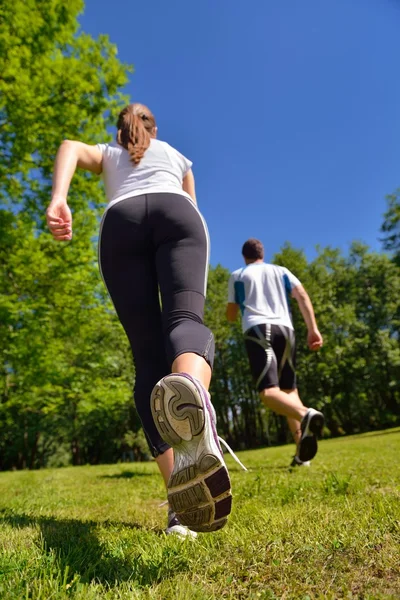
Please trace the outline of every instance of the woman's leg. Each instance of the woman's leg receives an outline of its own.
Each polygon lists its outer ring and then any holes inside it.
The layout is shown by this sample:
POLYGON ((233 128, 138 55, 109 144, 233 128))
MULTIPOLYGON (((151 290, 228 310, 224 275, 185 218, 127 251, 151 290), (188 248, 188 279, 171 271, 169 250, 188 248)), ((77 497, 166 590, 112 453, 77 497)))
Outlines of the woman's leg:
POLYGON ((207 391, 208 390, 211 382, 211 368, 204 358, 192 352, 188 352, 180 355, 176 358, 172 364, 172 372, 177 372, 188 373, 200 381, 207 391))
POLYGON ((215 414, 207 390, 210 383, 214 352, 214 339, 212 333, 203 323, 206 283, 208 268, 209 250, 207 229, 201 216, 191 202, 184 197, 171 194, 157 195, 149 198, 149 214, 154 233, 157 271, 161 295, 163 324, 167 354, 173 373, 159 381, 152 394, 151 405, 155 421, 160 432, 174 448, 175 463, 168 486, 168 500, 181 522, 196 531, 214 531, 224 526, 231 509, 232 500, 229 476, 219 444, 215 420, 215 414))
POLYGON ((174 456, 172 448, 168 448, 166 451, 156 457, 155 457, 158 467, 163 478, 164 482, 166 488, 173 469, 174 463, 174 456))
POLYGON ((133 354, 135 366, 135 387, 134 394, 136 407, 151 451, 157 462, 164 480, 167 482, 173 466, 173 451, 161 438, 154 424, 150 409, 150 396, 155 383, 170 371, 165 352, 154 250, 149 238, 149 233, 146 223, 145 196, 119 202, 108 211, 103 221, 99 238, 99 259, 102 275, 120 320, 129 339, 133 354))
POLYGON ((162 316, 167 356, 173 372, 182 372, 190 374, 201 382, 207 390, 209 386, 214 355, 214 340, 212 332, 204 325, 203 321, 209 257, 209 241, 207 227, 197 208, 185 197, 172 194, 153 194, 149 203, 149 219, 152 226, 156 251, 156 263, 162 303, 162 316))

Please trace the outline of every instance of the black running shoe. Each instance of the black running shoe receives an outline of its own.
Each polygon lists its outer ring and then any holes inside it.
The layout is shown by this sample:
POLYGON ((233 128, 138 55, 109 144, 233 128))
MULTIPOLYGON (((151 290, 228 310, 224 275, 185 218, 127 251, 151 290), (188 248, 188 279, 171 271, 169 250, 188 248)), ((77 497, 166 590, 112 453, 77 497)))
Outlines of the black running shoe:
POLYGON ((297 456, 301 462, 306 462, 312 460, 316 454, 318 449, 317 438, 321 436, 324 424, 324 417, 322 413, 311 408, 310 407, 301 422, 301 427, 302 435, 299 444, 297 456))

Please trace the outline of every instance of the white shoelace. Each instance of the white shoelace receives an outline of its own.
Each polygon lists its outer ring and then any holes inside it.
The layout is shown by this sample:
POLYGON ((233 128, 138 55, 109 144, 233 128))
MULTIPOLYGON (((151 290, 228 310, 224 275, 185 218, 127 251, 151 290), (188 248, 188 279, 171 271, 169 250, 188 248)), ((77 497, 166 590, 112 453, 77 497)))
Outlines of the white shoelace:
POLYGON ((241 466, 244 471, 248 471, 248 470, 243 464, 230 447, 224 439, 219 436, 218 437, 219 442, 223 444, 223 445, 228 451, 235 461, 241 466))
MULTIPOLYGON (((243 464, 230 447, 224 439, 217 435, 219 442, 223 444, 223 445, 228 451, 235 461, 241 466, 244 471, 248 471, 248 470, 243 464)), ((207 390, 207 393, 211 407, 213 415, 215 428, 216 428, 217 418, 215 409, 211 401, 211 397, 209 392, 207 390)), ((200 385, 202 384, 199 381, 200 385)))

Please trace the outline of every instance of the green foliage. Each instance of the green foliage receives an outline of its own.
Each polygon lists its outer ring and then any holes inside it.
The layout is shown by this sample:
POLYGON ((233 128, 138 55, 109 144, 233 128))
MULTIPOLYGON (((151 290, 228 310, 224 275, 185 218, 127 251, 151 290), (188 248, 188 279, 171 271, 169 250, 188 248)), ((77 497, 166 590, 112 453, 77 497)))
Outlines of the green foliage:
POLYGON ((104 203, 98 179, 78 172, 71 187, 70 202, 74 212, 75 239, 69 244, 56 244, 42 228, 45 208, 50 198, 52 165, 58 145, 66 137, 78 137, 92 143, 104 139, 104 133, 123 99, 118 91, 126 81, 127 68, 118 61, 115 48, 104 35, 97 41, 78 31, 77 16, 84 6, 81 0, 66 3, 59 0, 5 1, 1 3, 0 58, 0 148, 3 159, 0 166, 0 349, 2 360, 0 371, 0 468, 43 466, 58 447, 64 448, 61 463, 65 463, 65 449, 67 445, 73 463, 111 461, 120 456, 125 431, 139 429, 138 419, 132 407, 133 372, 126 340, 99 277, 93 237, 97 235, 98 220, 95 208, 104 203))
MULTIPOLYGON (((309 264, 303 253, 287 244, 274 258, 274 262, 287 267, 299 277, 311 296, 320 329, 324 338, 324 346, 319 353, 311 353, 306 346, 306 328, 296 303, 291 302, 298 346, 298 381, 301 396, 305 404, 323 410, 327 419, 326 434, 338 435, 398 424, 400 419, 400 359, 399 336, 400 314, 400 271, 387 255, 369 251, 364 245, 354 242, 348 257, 343 257, 338 250, 328 248, 320 249, 316 259, 309 264)), ((207 322, 216 334, 216 358, 211 389, 219 418, 219 427, 235 447, 256 447, 263 443, 284 442, 287 435, 285 420, 264 412, 250 379, 239 321, 232 326, 227 323, 225 317, 228 271, 219 266, 210 271, 206 316, 207 322)))
POLYGON ((0 287, 1 342, 3 350, 0 415, 0 454, 2 467, 33 467, 45 464, 56 443, 67 441, 70 445, 74 463, 86 462, 113 461, 119 454, 122 437, 128 426, 139 427, 130 407, 133 376, 130 357, 124 335, 113 310, 105 296, 95 263, 93 244, 72 244, 68 247, 57 245, 45 234, 38 235, 20 216, 3 212, 1 216, 14 219, 13 226, 7 229, 7 242, 4 246, 0 237, 1 282, 0 287))
POLYGON ((240 458, 250 470, 244 474, 227 455, 233 490, 233 511, 227 527, 213 534, 200 534, 196 540, 183 540, 161 533, 166 523, 166 507, 160 507, 165 491, 155 463, 71 468, 30 472, 0 473, 0 597, 4 600, 92 600, 142 600, 284 599, 336 600, 341 597, 356 600, 396 599, 400 596, 399 530, 398 511, 400 489, 398 459, 400 429, 325 441, 310 468, 288 469, 292 449, 285 447, 242 452, 240 458))
POLYGON ((398 266, 400 266, 400 188, 392 194, 387 196, 387 209, 384 215, 384 221, 381 228, 381 232, 385 234, 383 240, 385 249, 394 253, 394 259, 398 266))
MULTIPOLYGON (((77 16, 83 8, 83 0, 72 0, 67 3, 60 0, 3 0, 0 9, 0 116, 1 131, 0 144, 2 159, 0 166, 0 200, 4 203, 15 204, 27 211, 36 219, 40 219, 48 203, 50 180, 55 152, 61 141, 66 138, 78 138, 89 143, 104 140, 105 126, 115 121, 115 114, 122 99, 118 90, 126 83, 127 68, 118 61, 116 48, 105 35, 96 40, 78 30, 77 16)), ((72 206, 77 209, 87 209, 88 202, 100 202, 102 198, 98 184, 85 174, 80 174, 75 180, 71 196, 72 206)))
MULTIPOLYGON (((74 239, 65 245, 54 242, 43 228, 45 208, 49 202, 53 161, 58 145, 65 138, 78 138, 92 144, 102 140, 125 98, 119 93, 131 69, 118 61, 116 48, 104 35, 95 40, 79 30, 77 16, 83 8, 83 0, 2 0, 0 7, 0 292, 0 469, 148 459, 148 453, 132 399, 134 373, 128 344, 99 276, 96 255, 98 217, 105 198, 97 177, 78 171, 72 183, 69 200, 73 210, 74 239)), ((287 244, 274 259, 295 272, 311 294, 326 345, 317 355, 305 350, 306 329, 295 305, 293 310, 299 348, 298 365, 300 391, 305 403, 323 409, 327 418, 327 434, 338 435, 393 425, 399 422, 400 324, 398 250, 399 201, 397 193, 389 197, 384 226, 386 248, 394 253, 395 262, 385 254, 373 253, 360 244, 354 244, 348 258, 331 248, 320 249, 318 257, 309 264, 301 251, 287 244)), ((228 271, 220 265, 210 270, 205 318, 216 337, 216 358, 211 389, 219 420, 219 430, 235 448, 244 448, 285 442, 288 436, 285 421, 262 408, 250 376, 240 325, 227 323, 225 316, 228 271)))
MULTIPOLYGON (((307 403, 324 409, 329 430, 334 434, 350 433, 397 423, 400 415, 400 392, 398 375, 400 364, 400 356, 398 340, 399 320, 400 272, 386 255, 369 252, 365 246, 353 244, 348 259, 329 249, 322 250, 316 260, 309 265, 309 280, 304 280, 314 304, 320 328, 324 336, 324 347, 319 354, 308 353, 303 342, 299 349, 299 374, 300 390, 307 403)), ((306 336, 303 324, 296 311, 295 323, 299 341, 306 336)))

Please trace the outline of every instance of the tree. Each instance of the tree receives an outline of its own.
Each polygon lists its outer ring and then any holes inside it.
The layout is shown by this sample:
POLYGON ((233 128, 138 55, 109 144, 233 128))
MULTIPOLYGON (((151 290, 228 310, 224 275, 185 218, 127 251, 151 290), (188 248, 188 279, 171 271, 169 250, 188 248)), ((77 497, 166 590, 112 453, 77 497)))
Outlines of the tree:
MULTIPOLYGON (((308 263, 303 252, 286 244, 274 258, 274 262, 290 269, 301 281, 310 294, 315 310, 319 327, 324 337, 324 346, 319 353, 309 352, 306 343, 306 326, 295 301, 291 303, 297 342, 297 371, 300 394, 306 405, 322 409, 326 417, 326 434, 338 435, 391 426, 400 423, 400 388, 399 384, 400 354, 399 341, 400 279, 399 270, 386 254, 371 252, 362 244, 354 243, 347 257, 342 256, 339 250, 331 248, 320 249, 316 259, 308 263)), ((263 409, 250 377, 239 323, 229 325, 224 319, 229 271, 220 266, 210 270, 206 315, 206 322, 214 332, 216 341, 216 353, 211 392, 216 407, 220 429, 235 447, 250 447, 285 441, 289 436, 285 420, 263 409)))
MULTIPOLYGON (((314 306, 319 326, 324 338, 324 346, 320 353, 310 353, 304 345, 305 327, 298 310, 294 307, 294 320, 298 345, 298 367, 300 392, 306 404, 323 409, 327 420, 327 427, 333 435, 363 431, 377 427, 389 426, 399 421, 400 399, 397 373, 400 366, 400 355, 398 343, 400 280, 398 270, 387 255, 370 252, 366 246, 354 242, 347 258, 343 257, 338 250, 328 248, 320 249, 318 257, 307 266, 300 278, 309 292, 314 306)), ((279 261, 296 272, 294 263, 287 260, 283 251, 279 261)))
POLYGON ((385 237, 383 238, 384 248, 389 251, 394 253, 394 259, 397 265, 400 266, 400 188, 387 197, 387 209, 384 215, 384 221, 381 228, 381 232, 385 234, 385 237))
MULTIPOLYGON (((95 242, 104 195, 97 178, 79 171, 74 179, 69 198, 74 217, 74 239, 66 244, 56 244, 44 228, 44 210, 49 201, 53 160, 59 143, 65 138, 78 138, 90 143, 102 142, 108 125, 112 123, 124 99, 119 90, 125 84, 129 68, 118 61, 116 49, 104 35, 96 40, 78 30, 77 17, 83 6, 82 0, 1 0, 0 13, 0 243, 0 469, 44 466, 49 464, 115 461, 127 454, 140 458, 147 454, 132 397, 134 374, 129 346, 98 273, 95 242)), ((400 276, 398 266, 386 254, 372 253, 364 246, 355 243, 346 258, 335 248, 320 249, 317 258, 308 264, 303 252, 286 244, 274 260, 293 271, 309 290, 326 344, 320 353, 310 353, 305 347, 306 329, 296 305, 292 306, 299 347, 298 364, 300 391, 306 403, 324 410, 330 434, 338 435, 400 423, 400 391, 399 386, 400 276)), ((215 334, 216 356, 211 390, 221 431, 235 447, 249 447, 278 442, 286 435, 282 420, 263 409, 250 376, 240 325, 226 323, 225 310, 229 272, 220 265, 210 270, 205 319, 215 334)), ((399 264, 399 192, 390 196, 382 230, 386 234, 385 245, 399 264)))
POLYGON ((80 0, 65 3, 58 0, 3 0, 0 9, 0 121, 0 148, 3 159, 0 166, 0 256, 1 260, 0 305, 1 395, 0 416, 0 466, 4 468, 43 465, 56 445, 64 444, 76 464, 83 461, 115 460, 126 432, 138 429, 138 420, 132 406, 133 371, 127 343, 99 277, 93 240, 98 228, 98 214, 105 197, 96 178, 81 172, 74 179, 69 198, 74 212, 75 239, 66 245, 56 244, 43 229, 44 210, 49 201, 52 166, 56 150, 63 138, 79 138, 91 143, 101 140, 123 99, 118 90, 126 81, 128 68, 116 59, 116 49, 105 36, 95 40, 78 31, 77 16, 84 3, 80 0))
MULTIPOLYGON (((28 211, 39 220, 48 201, 51 174, 54 156, 59 143, 65 138, 78 138, 90 143, 104 138, 105 127, 115 120, 115 113, 122 99, 119 90, 126 82, 128 67, 118 61, 116 48, 105 35, 94 41, 90 36, 78 31, 77 16, 83 8, 83 0, 71 0, 67 3, 57 0, 3 0, 0 7, 0 18, 2 25, 0 32, 0 121, 1 127, 0 146, 2 157, 0 168, 0 200, 28 211)), ((99 187, 86 173, 77 177, 71 196, 73 207, 85 210, 89 202, 103 202, 99 187)))

